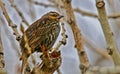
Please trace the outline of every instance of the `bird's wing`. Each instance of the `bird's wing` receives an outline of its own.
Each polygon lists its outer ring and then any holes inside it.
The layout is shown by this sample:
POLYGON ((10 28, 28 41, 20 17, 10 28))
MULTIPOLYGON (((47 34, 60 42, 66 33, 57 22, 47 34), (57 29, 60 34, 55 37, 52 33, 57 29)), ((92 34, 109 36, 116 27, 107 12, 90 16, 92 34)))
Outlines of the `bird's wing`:
POLYGON ((31 40, 36 39, 36 35, 35 37, 36 33, 36 32, 38 28, 38 26, 41 27, 42 26, 41 22, 42 23, 41 19, 38 20, 29 26, 27 29, 24 33, 21 40, 20 45, 22 50, 24 51, 26 48, 25 47, 25 43, 26 43, 24 39, 25 35, 26 35, 28 42, 29 44, 29 42, 32 43, 29 41, 33 41, 31 40))
POLYGON ((49 48, 53 45, 57 38, 60 31, 60 28, 59 23, 47 21, 37 21, 31 25, 26 31, 26 34, 28 38, 29 45, 32 49, 37 48, 39 48, 40 45, 43 45, 48 47, 49 48))

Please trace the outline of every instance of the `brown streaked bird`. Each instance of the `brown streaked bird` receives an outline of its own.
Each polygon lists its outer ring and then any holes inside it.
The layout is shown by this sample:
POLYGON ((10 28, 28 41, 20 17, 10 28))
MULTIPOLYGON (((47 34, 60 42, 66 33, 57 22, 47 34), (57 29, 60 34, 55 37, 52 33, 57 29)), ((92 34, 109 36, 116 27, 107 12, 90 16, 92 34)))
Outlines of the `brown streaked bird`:
POLYGON ((43 46, 47 48, 48 49, 52 48, 52 47, 54 44, 59 34, 60 30, 60 26, 59 24, 60 20, 63 16, 56 12, 51 11, 44 15, 39 19, 31 25, 30 25, 26 31, 24 33, 21 40, 20 45, 22 51, 22 55, 20 59, 21 61, 22 59, 22 67, 23 69, 25 65, 27 61, 27 60, 30 55, 31 54, 36 51, 38 52, 42 52, 44 50, 41 50, 41 46, 43 46))

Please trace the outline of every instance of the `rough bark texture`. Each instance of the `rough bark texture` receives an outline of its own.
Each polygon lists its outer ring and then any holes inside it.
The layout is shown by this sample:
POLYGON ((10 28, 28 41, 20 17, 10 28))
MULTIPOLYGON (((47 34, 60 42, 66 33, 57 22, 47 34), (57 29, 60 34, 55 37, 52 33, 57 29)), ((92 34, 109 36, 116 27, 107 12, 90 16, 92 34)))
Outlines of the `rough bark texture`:
POLYGON ((80 63, 80 68, 82 73, 84 73, 89 66, 89 64, 87 56, 85 51, 83 47, 82 38, 82 36, 77 24, 76 21, 72 7, 71 2, 71 0, 61 0, 63 3, 66 10, 67 16, 67 21, 69 24, 73 32, 75 43, 75 48, 77 49, 79 57, 80 63))
POLYGON ((108 20, 105 8, 105 4, 103 0, 96 0, 96 4, 98 11, 99 16, 99 20, 101 24, 101 26, 103 30, 104 34, 107 44, 107 50, 110 52, 107 52, 111 55, 115 65, 120 65, 120 54, 119 54, 117 46, 115 41, 113 32, 111 30, 108 20))

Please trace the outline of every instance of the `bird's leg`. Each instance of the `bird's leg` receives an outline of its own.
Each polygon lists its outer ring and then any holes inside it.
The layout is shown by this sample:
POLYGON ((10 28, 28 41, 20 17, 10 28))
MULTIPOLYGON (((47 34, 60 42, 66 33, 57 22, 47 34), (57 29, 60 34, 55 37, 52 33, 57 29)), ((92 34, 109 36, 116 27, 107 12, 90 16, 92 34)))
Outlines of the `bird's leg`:
POLYGON ((46 56, 46 58, 50 59, 49 50, 48 52, 49 49, 43 45, 40 45, 40 47, 42 51, 42 55, 46 56))

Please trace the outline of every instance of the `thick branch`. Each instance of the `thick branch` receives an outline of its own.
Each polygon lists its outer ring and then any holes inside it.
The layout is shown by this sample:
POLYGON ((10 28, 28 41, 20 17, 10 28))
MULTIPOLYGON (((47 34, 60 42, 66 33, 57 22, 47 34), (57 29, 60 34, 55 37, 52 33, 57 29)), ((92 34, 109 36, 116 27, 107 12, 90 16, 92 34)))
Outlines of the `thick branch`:
POLYGON ((66 10, 67 16, 67 21, 70 25, 72 29, 74 35, 75 43, 76 43, 75 46, 77 49, 80 61, 81 65, 80 64, 80 68, 82 72, 83 74, 89 66, 89 64, 87 56, 83 47, 82 41, 82 37, 79 29, 76 22, 73 10, 71 4, 71 0, 61 0, 63 3, 66 10))
POLYGON ((103 0, 96 0, 96 5, 98 10, 99 20, 101 24, 105 37, 107 44, 108 47, 107 48, 109 51, 109 53, 112 57, 115 64, 116 65, 120 65, 120 56, 118 52, 117 46, 114 38, 113 32, 111 30, 110 25, 109 25, 107 16, 106 11, 104 5, 105 7, 105 4, 103 0))

